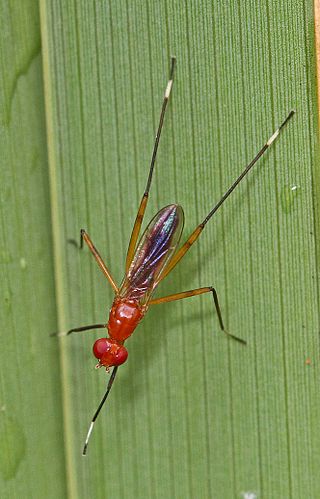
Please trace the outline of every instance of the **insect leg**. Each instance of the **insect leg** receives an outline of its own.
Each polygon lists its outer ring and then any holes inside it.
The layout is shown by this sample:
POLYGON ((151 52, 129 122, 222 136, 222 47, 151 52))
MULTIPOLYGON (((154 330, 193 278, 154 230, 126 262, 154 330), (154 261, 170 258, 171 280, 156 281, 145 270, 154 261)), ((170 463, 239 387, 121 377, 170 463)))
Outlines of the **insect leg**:
POLYGON ((105 276, 107 278, 111 285, 115 293, 118 293, 118 288, 110 272, 105 264, 102 259, 98 251, 95 247, 89 236, 84 229, 81 229, 80 234, 80 248, 84 247, 83 246, 83 241, 85 241, 98 264, 105 276))
POLYGON ((214 302, 218 317, 220 326, 222 331, 228 336, 242 343, 242 344, 246 344, 246 341, 229 333, 225 328, 223 321, 217 293, 214 287, 210 286, 211 287, 204 287, 187 291, 174 294, 167 296, 154 299, 150 301, 150 305, 154 305, 182 299, 211 292, 212 293, 214 302))
POLYGON ((292 117, 294 113, 293 109, 278 128, 259 151, 256 155, 230 187, 201 223, 196 228, 181 248, 175 254, 162 274, 160 280, 164 279, 173 269, 198 238, 207 223, 228 197, 256 163, 269 147, 276 139, 283 128, 292 117))
POLYGON ((71 329, 66 332, 58 333, 53 333, 49 336, 65 336, 70 335, 70 334, 75 332, 79 332, 96 329, 103 328, 107 327, 106 326, 105 324, 93 324, 91 325, 83 326, 71 329))
POLYGON ((152 155, 148 178, 144 194, 143 194, 135 221, 130 240, 126 260, 126 273, 128 270, 133 258, 142 223, 148 200, 149 192, 152 180, 156 157, 159 143, 164 120, 165 113, 173 83, 174 68, 176 60, 173 56, 171 59, 171 66, 169 80, 165 92, 161 112, 152 155))

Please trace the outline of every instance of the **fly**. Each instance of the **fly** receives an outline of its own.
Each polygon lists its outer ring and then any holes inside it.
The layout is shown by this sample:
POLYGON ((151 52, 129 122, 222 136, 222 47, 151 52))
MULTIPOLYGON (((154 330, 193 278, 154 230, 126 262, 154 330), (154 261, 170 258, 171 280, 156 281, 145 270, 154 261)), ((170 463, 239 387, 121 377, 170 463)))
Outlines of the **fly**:
POLYGON ((184 225, 184 215, 182 207, 177 204, 171 204, 163 208, 156 214, 147 227, 139 241, 139 236, 148 200, 162 128, 166 110, 173 84, 175 64, 176 60, 172 56, 169 80, 166 87, 145 190, 142 197, 133 228, 126 257, 125 274, 122 283, 118 286, 87 232, 83 228, 81 231, 80 248, 86 243, 103 273, 109 282, 115 295, 107 323, 91 325, 70 329, 66 334, 101 328, 107 330, 107 335, 95 341, 93 348, 93 354, 98 360, 97 367, 105 367, 108 372, 113 367, 106 391, 91 421, 83 449, 83 455, 86 454, 88 443, 96 420, 108 396, 114 381, 119 366, 127 360, 128 353, 124 343, 132 334, 151 306, 207 293, 211 293, 216 310, 221 330, 227 335, 243 344, 247 342, 229 333, 225 328, 218 299, 217 292, 213 286, 203 287, 158 298, 152 298, 154 292, 159 283, 171 272, 199 237, 207 223, 259 159, 276 139, 283 128, 294 114, 292 110, 243 171, 199 225, 195 229, 182 246, 178 248, 184 225))

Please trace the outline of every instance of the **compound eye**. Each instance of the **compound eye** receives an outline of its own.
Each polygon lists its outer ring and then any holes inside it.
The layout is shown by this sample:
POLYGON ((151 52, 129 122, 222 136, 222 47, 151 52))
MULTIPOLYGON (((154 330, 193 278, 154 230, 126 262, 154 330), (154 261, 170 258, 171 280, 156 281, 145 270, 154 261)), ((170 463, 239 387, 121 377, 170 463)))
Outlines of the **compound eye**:
POLYGON ((97 340, 96 340, 93 346, 93 353, 96 358, 100 360, 104 353, 105 353, 110 349, 110 345, 107 338, 101 338, 97 340))
POLYGON ((109 338, 99 338, 94 344, 93 349, 93 353, 95 357, 99 360, 100 364, 106 367, 117 366, 122 364, 126 361, 128 354, 127 349, 123 345, 118 343, 116 340, 109 338))
POLYGON ((119 346, 116 352, 113 353, 113 359, 112 361, 114 366, 118 366, 124 363, 126 360, 128 356, 128 352, 126 348, 122 345, 119 345, 119 346))

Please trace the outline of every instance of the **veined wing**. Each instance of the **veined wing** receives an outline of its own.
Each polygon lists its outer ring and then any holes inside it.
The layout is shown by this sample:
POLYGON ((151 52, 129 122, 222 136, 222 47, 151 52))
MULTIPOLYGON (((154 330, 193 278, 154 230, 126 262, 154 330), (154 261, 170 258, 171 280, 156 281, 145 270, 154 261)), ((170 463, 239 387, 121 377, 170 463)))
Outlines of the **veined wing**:
POLYGON ((182 207, 179 205, 172 204, 161 209, 150 222, 142 236, 139 242, 132 262, 119 290, 119 294, 121 298, 138 300, 141 305, 147 304, 150 298, 152 293, 159 281, 161 274, 169 262, 179 243, 183 228, 184 222, 184 215, 182 207))

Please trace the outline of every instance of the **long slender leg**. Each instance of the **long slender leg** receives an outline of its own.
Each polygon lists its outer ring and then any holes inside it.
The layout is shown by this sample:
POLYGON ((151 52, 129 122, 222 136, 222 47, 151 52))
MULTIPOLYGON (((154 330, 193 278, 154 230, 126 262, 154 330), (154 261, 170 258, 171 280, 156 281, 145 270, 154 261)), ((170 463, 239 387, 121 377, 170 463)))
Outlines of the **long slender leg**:
POLYGON ((95 247, 89 236, 84 229, 81 229, 80 234, 80 248, 84 247, 83 246, 83 241, 85 241, 98 264, 105 276, 108 280, 113 288, 115 293, 118 293, 118 288, 110 272, 105 264, 102 259, 98 251, 95 247))
POLYGON ((126 273, 128 270, 133 258, 142 223, 148 200, 149 192, 152 180, 156 157, 163 125, 165 113, 173 83, 174 68, 176 60, 173 56, 171 59, 171 67, 169 79, 165 92, 158 127, 153 150, 150 166, 148 178, 144 194, 143 194, 133 228, 126 257, 126 273))
POLYGON ((102 328, 106 328, 106 324, 93 324, 91 325, 83 326, 75 328, 73 328, 65 332, 55 333, 53 333, 49 336, 65 336, 70 335, 70 334, 75 332, 79 332, 96 329, 102 328))
POLYGON ((214 287, 210 286, 211 287, 204 287, 187 291, 174 294, 167 296, 154 299, 150 301, 150 305, 154 305, 182 299, 211 292, 213 296, 213 298, 217 313, 221 329, 225 334, 234 339, 242 343, 242 344, 246 344, 246 341, 229 333, 225 328, 223 321, 217 293, 214 287))
POLYGON ((281 130, 292 117, 295 111, 291 111, 279 127, 268 140, 249 164, 248 164, 240 175, 222 197, 218 203, 213 208, 206 217, 196 228, 181 248, 175 254, 162 274, 160 280, 162 280, 169 274, 198 238, 207 223, 228 197, 256 163, 278 136, 281 130))

